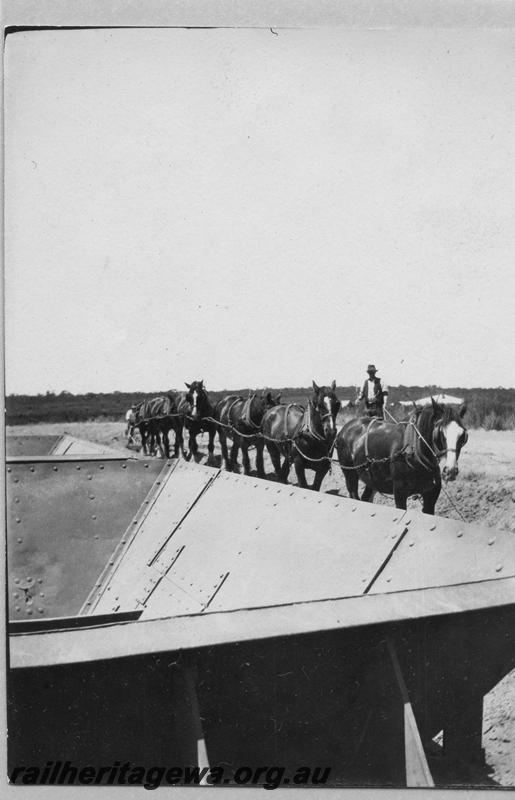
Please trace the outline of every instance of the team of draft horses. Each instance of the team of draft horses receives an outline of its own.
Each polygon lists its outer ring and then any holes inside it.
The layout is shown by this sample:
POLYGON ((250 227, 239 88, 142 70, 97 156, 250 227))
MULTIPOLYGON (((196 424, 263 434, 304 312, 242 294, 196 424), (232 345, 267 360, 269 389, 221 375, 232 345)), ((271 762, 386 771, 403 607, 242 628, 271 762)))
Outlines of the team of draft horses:
POLYGON ((155 442, 163 457, 169 457, 169 431, 175 432, 174 455, 197 459, 198 454, 197 435, 205 431, 208 435, 208 464, 213 464, 214 440, 218 434, 225 469, 236 471, 238 454, 241 448, 244 472, 248 475, 251 471, 249 448, 255 448, 257 475, 265 478, 263 453, 266 446, 278 479, 286 484, 292 464, 295 469, 299 486, 307 488, 305 469, 314 470, 315 477, 311 488, 318 491, 330 467, 334 448, 344 474, 349 496, 358 500, 358 481, 365 484, 360 500, 372 501, 376 492, 393 495, 396 506, 405 510, 408 496, 416 494, 422 496, 423 512, 433 514, 443 480, 454 480, 457 474, 460 450, 467 440, 467 433, 462 421, 466 407, 459 409, 432 401, 431 405, 413 409, 408 419, 400 422, 360 416, 354 411, 338 432, 335 422, 342 403, 337 398, 335 381, 329 386, 318 386, 313 380, 313 393, 305 405, 284 403, 270 392, 255 393, 245 397, 230 395, 215 403, 211 400, 202 380, 186 384, 187 392, 171 392, 133 407, 129 427, 139 429, 144 454, 148 454, 155 442), (189 431, 189 453, 185 452, 183 434, 184 427, 189 431), (232 442, 229 453, 228 438, 232 442))

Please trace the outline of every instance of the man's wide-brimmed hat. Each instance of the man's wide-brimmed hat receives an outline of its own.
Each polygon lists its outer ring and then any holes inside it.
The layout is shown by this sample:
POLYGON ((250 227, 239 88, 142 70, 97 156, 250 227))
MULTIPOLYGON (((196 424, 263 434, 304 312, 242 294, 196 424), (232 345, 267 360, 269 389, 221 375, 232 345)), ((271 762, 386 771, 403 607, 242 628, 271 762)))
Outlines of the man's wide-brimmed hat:
POLYGON ((377 371, 375 365, 373 364, 369 364, 367 367, 367 372, 375 372, 377 371))

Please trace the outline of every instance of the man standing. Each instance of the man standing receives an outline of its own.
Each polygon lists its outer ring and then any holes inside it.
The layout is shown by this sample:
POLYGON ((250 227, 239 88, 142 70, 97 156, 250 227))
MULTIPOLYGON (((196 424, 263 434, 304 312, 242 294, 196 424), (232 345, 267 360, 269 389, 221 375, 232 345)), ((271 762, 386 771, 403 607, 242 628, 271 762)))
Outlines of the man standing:
POLYGON ((135 403, 133 402, 129 409, 127 411, 125 415, 126 429, 125 433, 128 440, 128 444, 134 443, 134 434, 135 430, 136 416, 135 412, 137 408, 139 408, 141 404, 135 403))
POLYGON ((376 374, 377 370, 373 364, 369 364, 367 368, 368 378, 364 383, 357 399, 358 403, 365 400, 366 408, 366 412, 369 417, 377 417, 383 420, 384 416, 383 409, 388 392, 388 387, 376 374))

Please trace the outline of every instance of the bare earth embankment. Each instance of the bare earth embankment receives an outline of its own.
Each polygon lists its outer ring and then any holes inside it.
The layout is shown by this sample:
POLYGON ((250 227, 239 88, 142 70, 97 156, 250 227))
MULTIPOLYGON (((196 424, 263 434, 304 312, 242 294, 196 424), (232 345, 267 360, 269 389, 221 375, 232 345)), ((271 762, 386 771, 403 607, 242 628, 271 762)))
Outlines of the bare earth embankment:
MULTIPOLYGON (((457 519, 460 511, 466 520, 509 531, 514 535, 513 543, 515 548, 515 431, 496 431, 470 430, 468 442, 460 457, 460 473, 456 482, 446 486, 437 504, 436 514, 457 519)), ((491 777, 502 786, 515 786, 515 671, 513 671, 488 694, 485 700, 483 740, 487 762, 491 767, 491 777)), ((124 426, 122 422, 90 422, 86 423, 55 423, 8 427, 7 434, 54 434, 67 433, 78 438, 94 441, 119 449, 125 447, 124 426)), ((337 464, 323 482, 322 491, 338 490, 342 495, 346 495, 345 482, 337 464)), ((205 453, 208 439, 200 437, 199 448, 205 453)), ((376 502, 392 504, 391 499, 378 496, 376 502)), ((270 461, 265 459, 267 473, 273 472, 270 461)), ((418 500, 412 499, 410 505, 419 505, 418 500)), ((289 479, 294 482, 293 471, 289 479)))

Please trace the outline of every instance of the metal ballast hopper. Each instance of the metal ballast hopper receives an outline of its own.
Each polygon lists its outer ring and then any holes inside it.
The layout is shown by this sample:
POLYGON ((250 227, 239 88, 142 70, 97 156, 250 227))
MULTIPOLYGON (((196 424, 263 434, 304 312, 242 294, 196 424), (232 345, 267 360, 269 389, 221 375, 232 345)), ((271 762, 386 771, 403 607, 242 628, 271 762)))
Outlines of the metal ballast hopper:
POLYGON ((116 460, 59 461, 8 463, 8 530, 10 633, 10 763, 41 763, 55 755, 84 763, 107 763, 118 758, 142 763, 189 764, 201 761, 235 770, 239 765, 282 764, 292 769, 303 763, 331 766, 329 785, 401 786, 424 785, 451 780, 471 784, 481 761, 482 698, 515 664, 511 634, 515 620, 515 549, 508 533, 387 507, 372 505, 183 462, 116 460), (40 606, 35 590, 45 583, 48 598, 40 606), (443 729, 443 749, 432 745, 432 738, 443 729))

